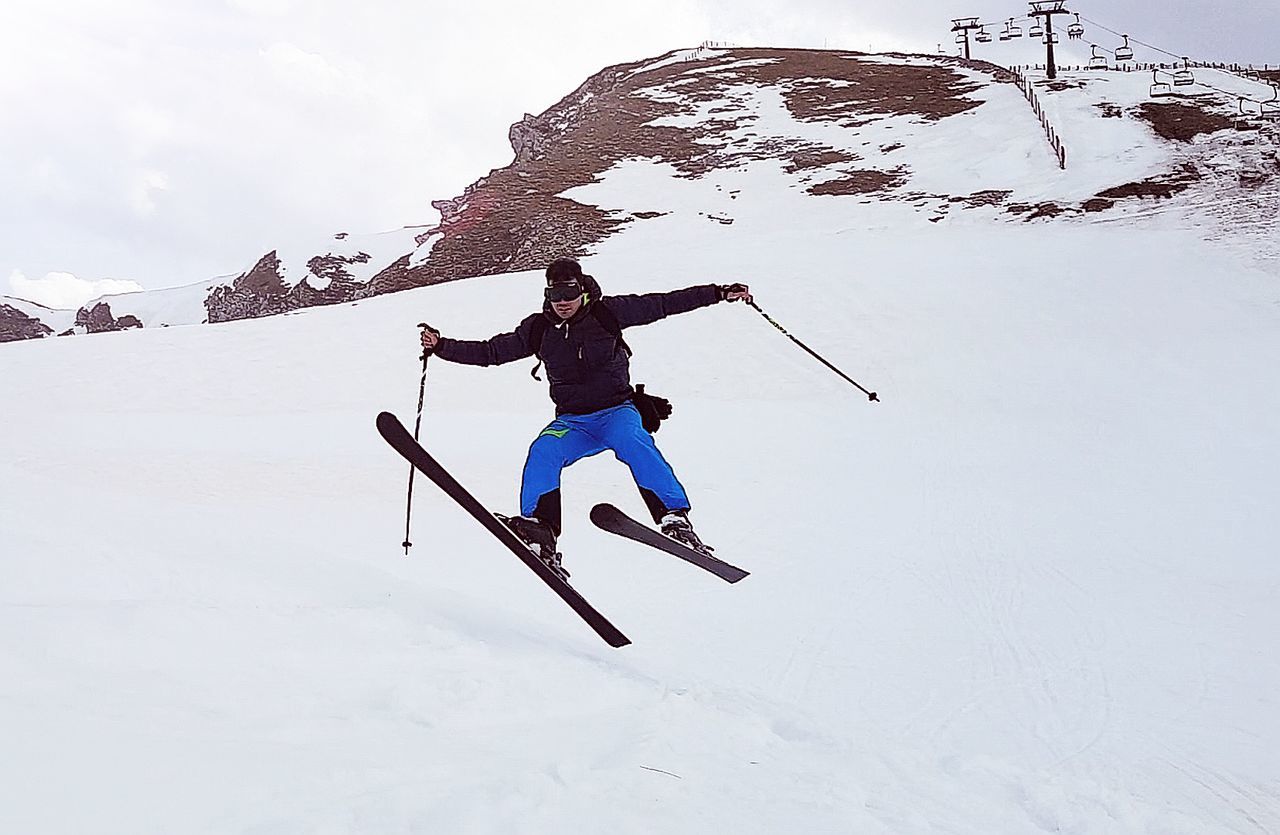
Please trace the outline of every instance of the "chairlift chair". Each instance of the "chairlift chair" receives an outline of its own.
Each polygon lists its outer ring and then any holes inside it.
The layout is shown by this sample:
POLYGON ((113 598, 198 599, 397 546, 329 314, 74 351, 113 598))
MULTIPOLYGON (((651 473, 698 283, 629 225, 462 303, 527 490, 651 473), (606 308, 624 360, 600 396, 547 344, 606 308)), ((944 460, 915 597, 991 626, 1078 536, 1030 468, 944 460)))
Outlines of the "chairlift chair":
POLYGON ((1254 130, 1260 128, 1263 123, 1263 105, 1253 100, 1240 96, 1238 102, 1239 114, 1234 121, 1234 127, 1238 130, 1254 130), (1246 101, 1257 105, 1259 111, 1246 110, 1245 105, 1246 101))
POLYGON ((1149 91, 1151 97, 1158 98, 1175 96, 1176 92, 1170 83, 1160 81, 1158 77, 1159 70, 1155 69, 1152 70, 1153 81, 1149 91))
POLYGON ((1240 95, 1238 102, 1238 109, 1242 117, 1255 119, 1260 118, 1263 114, 1265 109, 1263 103, 1240 95), (1258 106, 1256 111, 1246 109, 1245 105, 1246 101, 1253 105, 1258 106))
POLYGON ((1117 62, 1124 61, 1132 61, 1134 57, 1133 51, 1129 44, 1129 36, 1126 34, 1122 36, 1124 40, 1124 45, 1117 48, 1114 54, 1117 62))
POLYGON ((999 34, 999 40, 1002 42, 1006 42, 1012 39, 1012 35, 1010 29, 1011 21, 1007 21, 1005 26, 1005 30, 999 34))
POLYGON ((1185 57, 1183 59, 1184 65, 1183 69, 1174 71, 1174 77, 1173 82, 1175 86, 1187 86, 1195 84, 1195 78, 1193 73, 1190 69, 1189 58, 1185 57))
POLYGON ((1054 32, 1047 32, 1042 40, 1046 44, 1058 44, 1060 41, 1058 33, 1054 32))
POLYGON ((1023 31, 1020 25, 1014 22, 1014 19, 1011 18, 1008 22, 1010 38, 1018 39, 1023 37, 1023 31))
POLYGON ((1085 29, 1083 25, 1080 21, 1080 17, 1079 13, 1075 13, 1076 21, 1068 26, 1068 35, 1070 39, 1081 39, 1085 33, 1085 29))
POLYGON ((992 42, 992 36, 984 28, 979 30, 975 38, 976 41, 980 43, 988 43, 992 42))
POLYGON ((1032 38, 1042 38, 1044 34, 1044 26, 1038 21, 1031 25, 1028 31, 1028 36, 1032 38))
POLYGON ((1106 56, 1101 51, 1099 46, 1095 44, 1090 46, 1092 46, 1093 54, 1087 65, 1088 69, 1108 69, 1109 65, 1106 56))

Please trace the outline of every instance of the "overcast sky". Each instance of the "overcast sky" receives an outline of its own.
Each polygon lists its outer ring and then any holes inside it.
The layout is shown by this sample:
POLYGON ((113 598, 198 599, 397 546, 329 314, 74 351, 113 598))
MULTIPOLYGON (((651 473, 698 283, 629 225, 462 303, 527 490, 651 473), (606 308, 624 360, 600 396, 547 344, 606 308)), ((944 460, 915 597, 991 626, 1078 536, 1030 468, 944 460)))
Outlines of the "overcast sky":
MULTIPOLYGON (((172 286, 243 271, 274 246, 317 241, 337 231, 368 232, 439 219, 429 201, 454 196, 479 176, 512 160, 506 129, 525 112, 539 113, 607 64, 634 60, 713 39, 747 45, 922 51, 954 50, 949 18, 973 14, 993 22, 1026 12, 1026 2, 862 0, 685 0, 530 2, 471 0, 457 3, 326 0, 62 0, 54 4, 9 2, 0 27, 0 292, 71 307, 97 292, 172 286)), ((1068 6, 1094 21, 1182 55, 1259 64, 1280 62, 1280 5, 1274 0, 1227 0, 1219 3, 1112 1, 1068 6)), ((997 42, 979 55, 1003 63, 1029 58, 997 42)), ((1093 28, 1086 39, 1114 47, 1116 38, 1093 28)))

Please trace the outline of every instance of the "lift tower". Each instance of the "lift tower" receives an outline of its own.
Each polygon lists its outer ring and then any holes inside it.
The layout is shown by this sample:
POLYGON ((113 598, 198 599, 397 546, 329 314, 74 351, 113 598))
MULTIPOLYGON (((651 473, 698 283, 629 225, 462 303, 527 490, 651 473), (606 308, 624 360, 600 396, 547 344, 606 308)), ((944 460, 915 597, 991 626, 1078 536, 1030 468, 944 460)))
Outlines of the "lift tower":
POLYGON ((952 31, 957 33, 956 38, 956 43, 963 43, 964 47, 964 56, 966 60, 971 59, 970 48, 970 40, 969 35, 970 31, 983 29, 978 17, 969 17, 965 18, 953 19, 953 27, 952 31))
POLYGON ((1044 37, 1047 53, 1046 58, 1047 78, 1055 79, 1057 74, 1054 51, 1054 46, 1058 36, 1054 33, 1052 21, 1055 15, 1073 14, 1064 8, 1066 0, 1030 0, 1029 4, 1031 8, 1029 16, 1043 19, 1045 31, 1044 37))

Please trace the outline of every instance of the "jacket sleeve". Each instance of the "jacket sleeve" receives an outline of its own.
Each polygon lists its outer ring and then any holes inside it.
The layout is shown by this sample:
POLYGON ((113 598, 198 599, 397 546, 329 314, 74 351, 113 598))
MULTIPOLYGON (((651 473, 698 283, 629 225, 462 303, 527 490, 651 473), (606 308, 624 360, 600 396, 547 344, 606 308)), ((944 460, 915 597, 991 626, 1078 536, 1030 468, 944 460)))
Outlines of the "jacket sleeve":
POLYGON ((662 293, 634 295, 609 296, 602 300, 617 318, 622 328, 648 324, 673 315, 687 312, 717 303, 720 299, 716 285, 708 284, 662 293))
POLYGON ((462 364, 484 366, 503 364, 532 356, 534 351, 530 341, 535 321, 544 314, 538 313, 523 319, 514 331, 493 336, 487 340, 475 341, 440 338, 433 353, 442 359, 462 364))

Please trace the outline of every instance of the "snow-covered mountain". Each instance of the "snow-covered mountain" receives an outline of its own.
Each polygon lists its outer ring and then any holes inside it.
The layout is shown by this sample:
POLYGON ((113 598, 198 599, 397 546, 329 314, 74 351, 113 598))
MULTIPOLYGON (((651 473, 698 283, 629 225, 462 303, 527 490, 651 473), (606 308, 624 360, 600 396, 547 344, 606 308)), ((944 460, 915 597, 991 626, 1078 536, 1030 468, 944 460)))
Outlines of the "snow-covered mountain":
MULTIPOLYGON (((519 251, 529 268, 212 326, 131 329, 87 339, 28 340, 0 347, 6 424, 0 440, 0 828, 4 832, 1170 833, 1280 831, 1280 684, 1276 498, 1280 277, 1262 221, 1272 196, 1273 126, 1165 139, 1186 111, 1152 111, 1141 73, 1067 74, 1034 90, 1069 154, 1063 170, 1021 89, 982 70, 936 59, 703 50, 672 55, 625 71, 652 152, 581 159, 581 173, 529 184, 529 206, 566 205, 564 241, 610 293, 649 292, 711 281, 747 281, 763 310, 881 397, 875 404, 806 355, 747 306, 723 304, 628 331, 634 378, 676 404, 657 440, 691 494, 698 532, 752 576, 732 586, 673 559, 595 530, 585 519, 597 500, 644 513, 627 471, 609 455, 585 460, 566 471, 564 552, 576 586, 635 642, 609 649, 526 569, 421 477, 415 482, 410 557, 404 555, 407 468, 372 428, 381 408, 413 421, 422 376, 416 324, 426 320, 450 336, 480 338, 508 329, 540 304, 539 258, 555 247, 553 226, 496 236, 477 258, 519 251), (600 238, 573 217, 618 221, 600 238)), ((512 510, 526 447, 552 414, 526 363, 478 369, 430 361, 421 438, 492 509, 512 510)), ((405 263, 406 275, 512 219, 481 185, 405 263)), ((528 167, 585 146, 555 144, 528 151, 528 167)))
MULTIPOLYGON (((511 127, 513 164, 482 177, 455 199, 433 201, 441 222, 364 235, 341 233, 315 247, 268 253, 243 274, 180 288, 99 298, 73 316, 79 332, 234 320, 344 302, 448 280, 531 269, 564 252, 582 254, 623 228, 651 220, 660 210, 640 203, 603 209, 569 197, 570 190, 595 182, 613 167, 639 159, 667 164, 678 177, 696 179, 755 160, 778 160, 797 186, 816 196, 910 202, 942 224, 969 209, 1010 223, 1086 213, 1131 214, 1147 198, 1157 203, 1154 213, 1209 215, 1212 228, 1237 238, 1242 226, 1268 258, 1275 254, 1269 227, 1280 217, 1280 176, 1275 125, 1280 109, 1261 102, 1275 90, 1269 78, 1247 78, 1224 69, 1200 68, 1198 83, 1153 99, 1150 86, 1169 72, 1066 72, 1055 82, 1032 70, 1023 82, 994 65, 940 57, 880 56, 827 51, 699 48, 602 70, 539 117, 528 115, 511 127), (1028 120, 1035 118, 1021 88, 1041 104, 1049 125, 1065 142, 1069 170, 1049 177, 1039 169, 1051 147, 1028 120)), ((61 314, 45 319, 0 311, 0 340, 63 332, 61 314)), ((735 213, 726 210, 714 222, 733 223, 735 213)))

